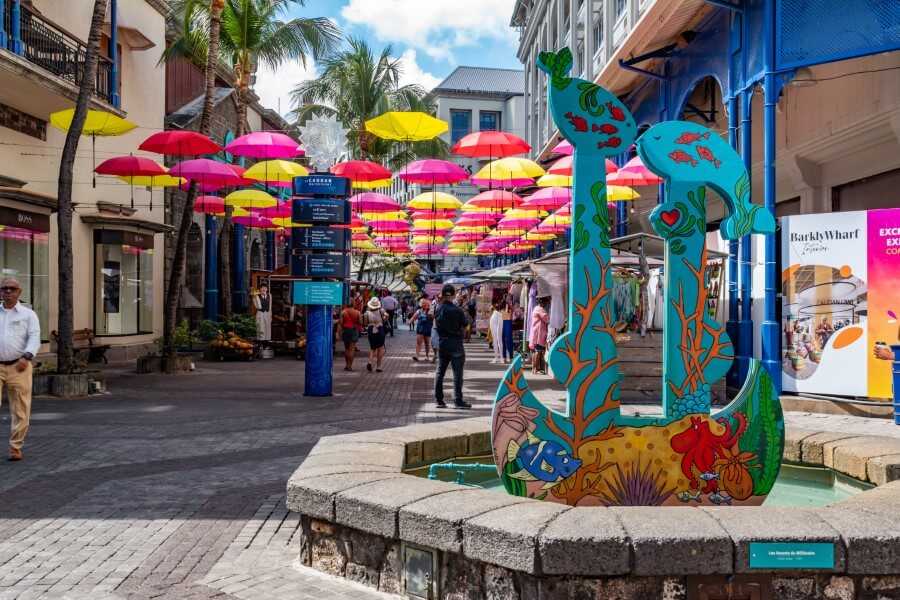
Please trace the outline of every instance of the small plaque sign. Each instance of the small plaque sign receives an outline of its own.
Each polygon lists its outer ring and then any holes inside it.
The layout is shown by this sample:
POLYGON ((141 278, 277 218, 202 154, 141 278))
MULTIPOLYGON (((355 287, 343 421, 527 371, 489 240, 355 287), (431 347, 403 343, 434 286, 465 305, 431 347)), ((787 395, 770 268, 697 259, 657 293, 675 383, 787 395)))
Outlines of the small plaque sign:
POLYGON ((350 179, 329 174, 312 174, 307 176, 299 177, 294 178, 293 184, 294 194, 298 195, 321 196, 345 196, 348 194, 350 179))
POLYGON ((292 256, 292 274, 298 277, 327 278, 347 278, 349 269, 349 256, 340 254, 304 254, 292 256))
POLYGON ((297 243, 296 248, 303 250, 346 251, 350 234, 349 229, 338 229, 321 226, 312 226, 314 227, 295 228, 292 235, 297 237, 297 243))
POLYGON ((350 204, 344 200, 331 198, 302 198, 294 197, 292 207, 292 220, 296 223, 327 224, 345 224, 350 222, 350 204))
POLYGON ((343 302, 343 283, 339 282, 299 281, 294 281, 292 299, 293 304, 302 305, 341 305, 343 302))
POLYGON ((770 543, 750 542, 749 569, 834 569, 834 545, 829 543, 780 542, 770 543))

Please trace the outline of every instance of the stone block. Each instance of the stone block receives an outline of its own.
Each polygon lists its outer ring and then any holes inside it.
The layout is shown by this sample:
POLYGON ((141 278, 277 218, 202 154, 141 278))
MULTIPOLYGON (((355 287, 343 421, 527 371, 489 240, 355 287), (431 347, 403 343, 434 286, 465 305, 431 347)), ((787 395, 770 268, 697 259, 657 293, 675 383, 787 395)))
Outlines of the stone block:
POLYGON ((846 550, 846 573, 851 574, 893 574, 900 573, 900 514, 896 510, 898 505, 894 503, 894 510, 878 513, 846 507, 841 504, 819 509, 815 513, 839 533, 846 550))
POLYGON ((492 454, 491 435, 490 430, 481 432, 471 433, 468 436, 468 448, 467 455, 472 456, 480 456, 492 454))
POLYGON ((458 457, 465 456, 468 451, 468 434, 454 434, 441 437, 434 437, 422 440, 423 462, 428 464, 458 457))
POLYGON ((342 464, 309 466, 304 463, 295 471, 291 478, 291 481, 298 482, 302 480, 328 475, 355 473, 399 473, 398 468, 384 466, 362 465, 350 465, 342 464))
POLYGON ((866 598, 891 599, 900 598, 900 575, 889 575, 891 576, 873 577, 863 577, 861 582, 860 589, 861 597, 866 598))
POLYGON ((609 509, 619 517, 632 543, 634 562, 633 571, 634 575, 687 575, 728 574, 732 572, 733 557, 732 542, 728 535, 715 519, 695 508, 681 507, 618 507, 609 509))
POLYGON ((469 559, 460 554, 448 553, 443 553, 440 574, 440 582, 441 598, 451 600, 475 598, 477 599, 484 598, 483 564, 469 559))
POLYGON ((900 481, 895 481, 886 483, 875 488, 855 495, 834 505, 836 507, 857 510, 863 510, 869 512, 892 515, 897 512, 897 507, 900 506, 900 481))
POLYGON ((335 519, 338 523, 364 531, 392 538, 398 537, 398 513, 401 507, 424 498, 460 489, 459 485, 451 483, 416 477, 409 475, 401 475, 395 478, 358 486, 336 495, 335 500, 335 519))
POLYGON ((826 462, 826 466, 855 478, 865 480, 867 476, 867 461, 874 457, 892 454, 900 454, 900 439, 881 437, 866 437, 841 440, 826 445, 825 450, 831 449, 830 455, 827 451, 824 456, 826 462))
POLYGON ((349 549, 345 543, 337 537, 313 534, 311 549, 311 566, 315 569, 336 576, 344 576, 349 555, 349 549))
POLYGON ((345 578, 351 581, 372 587, 377 588, 379 580, 379 573, 377 569, 351 562, 347 562, 345 569, 345 578))
POLYGON ((493 510, 467 520, 463 524, 463 552, 467 557, 515 570, 533 574, 538 572, 537 549, 537 538, 542 529, 550 522, 562 513, 571 509, 561 505, 544 502, 535 501, 517 504, 493 510))
POLYGON ((485 600, 508 600, 516 598, 518 595, 515 585, 515 578, 513 572, 504 568, 487 564, 484 568, 484 580, 485 600))
POLYGON ((372 452, 376 453, 389 451, 392 452, 403 452, 403 444, 379 442, 358 442, 336 441, 331 437, 325 437, 320 439, 307 455, 309 457, 324 454, 330 454, 341 453, 352 454, 372 452))
POLYGON ((290 510, 304 515, 329 521, 335 521, 334 498, 337 493, 368 483, 403 476, 397 473, 364 472, 366 473, 346 473, 321 476, 298 480, 290 479, 287 486, 286 506, 290 510))
POLYGON ((338 451, 308 456, 302 464, 308 467, 329 466, 335 465, 344 466, 357 465, 390 467, 399 472, 403 467, 405 456, 403 448, 396 446, 385 450, 365 451, 338 451))
POLYGON ((423 451, 423 441, 415 441, 413 442, 408 442, 405 446, 405 468, 418 466, 424 464, 423 451))
POLYGON ((874 457, 867 462, 867 480, 879 486, 882 486, 890 482, 900 480, 900 453, 874 457))
MULTIPOLYGON (((825 465, 825 445, 832 444, 837 441, 860 437, 858 434, 853 434, 837 432, 820 432, 804 438, 801 442, 801 462, 806 464, 817 465, 825 465)), ((831 461, 830 455, 827 461, 831 461)))
POLYGON ((549 524, 540 535, 538 547, 542 572, 547 574, 601 576, 627 574, 630 568, 631 548, 625 530, 613 511, 598 507, 576 507, 560 515, 549 524))
POLYGON ((715 507, 699 509, 715 518, 727 532, 734 544, 734 570, 738 573, 751 572, 749 568, 750 542, 817 542, 834 544, 835 566, 833 572, 843 572, 845 565, 845 556, 843 544, 837 531, 810 509, 771 507, 715 507))
POLYGON ((498 508, 527 501, 526 499, 486 490, 467 488, 462 488, 455 491, 436 495, 407 505, 401 508, 399 514, 399 527, 401 539, 441 550, 458 553, 462 552, 462 524, 465 520, 498 508))
POLYGON ((817 599, 816 582, 815 578, 807 577, 774 577, 771 584, 774 597, 780 600, 813 600, 817 599))
POLYGON ((380 576, 378 584, 378 589, 383 592, 393 594, 400 594, 402 587, 402 569, 400 551, 400 544, 396 542, 392 542, 387 545, 380 567, 380 576))
POLYGON ((638 598, 657 599, 663 599, 663 579, 656 577, 617 577, 608 579, 604 579, 599 582, 599 589, 596 598, 606 600, 630 600, 638 598))
POLYGON ((818 432, 817 431, 805 429, 797 427, 786 427, 783 460, 796 463, 800 463, 802 459, 802 440, 818 432))
POLYGON ((856 597, 854 580, 848 577, 832 577, 823 590, 823 597, 829 600, 855 600, 856 597))

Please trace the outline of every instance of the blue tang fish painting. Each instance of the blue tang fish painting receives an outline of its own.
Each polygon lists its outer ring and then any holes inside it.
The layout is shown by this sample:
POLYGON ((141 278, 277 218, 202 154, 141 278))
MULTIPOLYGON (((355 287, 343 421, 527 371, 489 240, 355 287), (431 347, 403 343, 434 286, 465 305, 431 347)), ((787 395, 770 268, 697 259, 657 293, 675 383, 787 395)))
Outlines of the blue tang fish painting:
POLYGON ((581 466, 582 461, 572 457, 568 451, 560 444, 554 441, 543 441, 530 434, 526 443, 521 446, 513 440, 508 444, 508 462, 512 463, 516 460, 523 470, 508 475, 513 478, 525 481, 542 481, 547 482, 543 489, 550 489, 562 480, 573 474, 581 466))

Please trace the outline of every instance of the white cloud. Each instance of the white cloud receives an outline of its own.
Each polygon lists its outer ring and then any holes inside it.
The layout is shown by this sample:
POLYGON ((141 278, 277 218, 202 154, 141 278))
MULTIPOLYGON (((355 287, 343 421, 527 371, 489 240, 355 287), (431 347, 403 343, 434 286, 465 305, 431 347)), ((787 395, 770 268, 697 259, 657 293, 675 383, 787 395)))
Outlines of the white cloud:
POLYGON ((429 91, 440 83, 441 79, 428 72, 424 71, 417 63, 417 55, 416 50, 409 48, 400 57, 402 64, 402 73, 400 79, 400 85, 415 84, 422 86, 425 90, 429 91))
POLYGON ((424 51, 432 58, 453 61, 452 48, 473 45, 484 39, 500 39, 513 40, 515 35, 509 24, 515 0, 349 0, 348 4, 341 9, 341 16, 352 24, 371 27, 379 39, 386 42, 400 42, 424 51))
POLYGON ((282 116, 287 116, 292 109, 291 92, 296 85, 303 81, 315 78, 317 74, 314 62, 308 58, 305 67, 297 61, 293 61, 283 64, 276 72, 264 65, 259 66, 254 90, 260 98, 260 102, 264 107, 279 111, 282 116))

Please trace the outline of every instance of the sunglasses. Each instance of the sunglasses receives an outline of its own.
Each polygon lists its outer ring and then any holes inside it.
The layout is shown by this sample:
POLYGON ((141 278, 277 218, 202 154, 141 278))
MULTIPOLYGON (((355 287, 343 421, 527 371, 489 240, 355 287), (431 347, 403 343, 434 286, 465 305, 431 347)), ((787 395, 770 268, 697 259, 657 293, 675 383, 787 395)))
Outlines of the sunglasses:
POLYGON ((7 293, 18 291, 19 291, 20 288, 16 287, 0 287, 0 292, 7 293))

